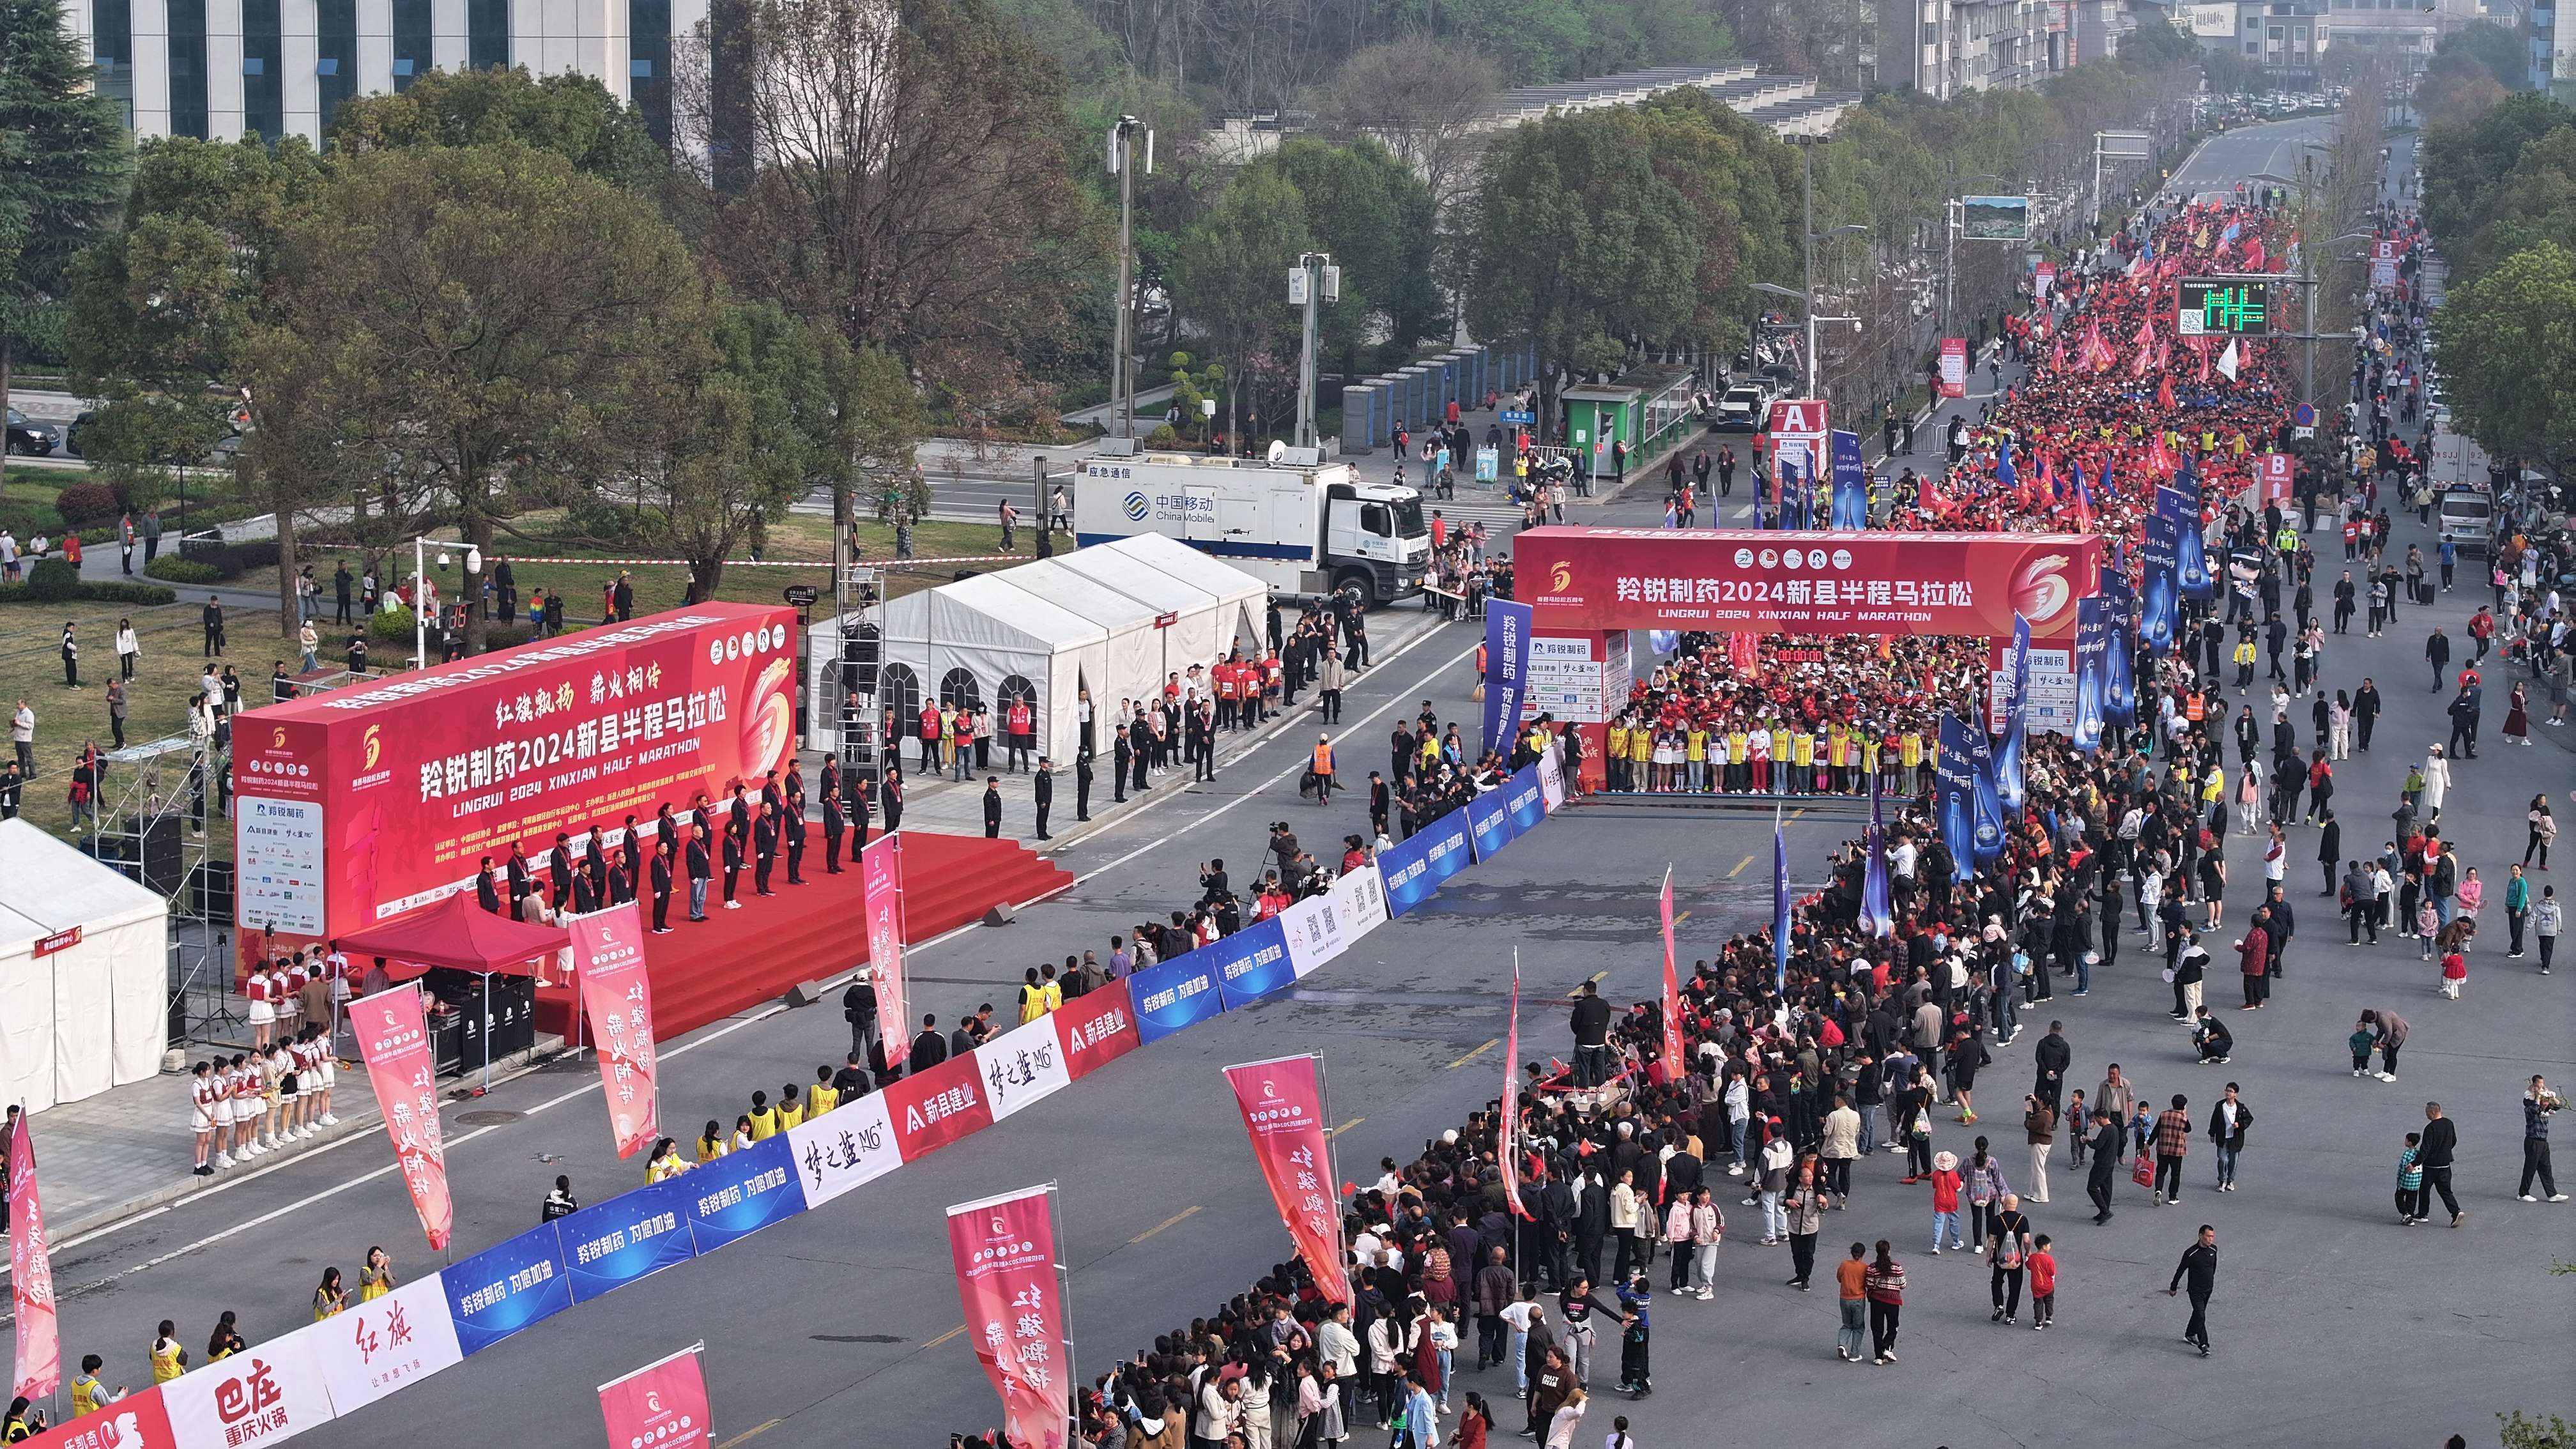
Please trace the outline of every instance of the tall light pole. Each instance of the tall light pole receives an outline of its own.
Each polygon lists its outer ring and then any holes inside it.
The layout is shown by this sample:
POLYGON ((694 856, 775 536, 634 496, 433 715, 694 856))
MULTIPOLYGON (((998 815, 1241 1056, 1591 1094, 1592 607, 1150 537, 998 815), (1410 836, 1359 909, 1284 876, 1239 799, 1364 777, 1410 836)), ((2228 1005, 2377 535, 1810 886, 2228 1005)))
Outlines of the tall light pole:
POLYGON ((1135 117, 1123 115, 1109 128, 1106 145, 1106 169, 1119 178, 1119 237, 1117 261, 1117 297, 1113 342, 1113 373, 1110 399, 1121 437, 1134 437, 1134 371, 1129 362, 1133 343, 1135 303, 1132 278, 1132 195, 1138 145, 1141 137, 1143 171, 1150 176, 1153 166, 1153 131, 1135 117))
POLYGON ((1329 253, 1311 252, 1302 254, 1289 276, 1289 300, 1303 308, 1296 437, 1299 448, 1319 446, 1316 424, 1316 395, 1318 360, 1319 304, 1338 301, 1340 286, 1340 268, 1332 263, 1329 253))

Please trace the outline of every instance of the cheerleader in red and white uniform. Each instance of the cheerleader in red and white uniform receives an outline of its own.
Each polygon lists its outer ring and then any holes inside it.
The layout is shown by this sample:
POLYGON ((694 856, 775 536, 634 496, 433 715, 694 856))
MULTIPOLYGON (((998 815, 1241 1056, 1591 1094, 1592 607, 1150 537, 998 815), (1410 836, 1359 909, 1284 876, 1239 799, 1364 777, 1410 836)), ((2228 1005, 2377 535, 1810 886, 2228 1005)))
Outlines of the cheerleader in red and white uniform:
POLYGON ((246 1053, 234 1053, 227 1068, 228 1098, 231 1115, 231 1136, 233 1155, 236 1161, 245 1161, 263 1152, 254 1139, 263 1110, 258 1070, 246 1053))
POLYGON ((190 1089, 190 1129, 194 1136, 195 1160, 193 1172, 196 1176, 212 1176, 215 1170, 209 1161, 217 1124, 216 1109, 219 1098, 210 1063, 201 1061, 193 1068, 190 1089))
POLYGON ((251 972, 245 986, 253 1049, 264 1055, 269 1048, 277 1017, 274 1002, 276 985, 267 962, 261 961, 251 972))

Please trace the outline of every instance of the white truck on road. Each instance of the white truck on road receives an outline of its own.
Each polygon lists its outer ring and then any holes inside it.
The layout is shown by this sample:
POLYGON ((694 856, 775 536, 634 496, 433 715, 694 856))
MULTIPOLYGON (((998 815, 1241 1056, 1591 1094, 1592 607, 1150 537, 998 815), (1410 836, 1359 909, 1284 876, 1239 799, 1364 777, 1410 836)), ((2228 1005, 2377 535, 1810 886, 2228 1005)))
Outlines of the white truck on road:
POLYGON ((1100 453, 1083 459, 1071 506, 1077 540, 1083 547, 1153 531, 1189 544, 1265 581, 1276 592, 1318 595, 1338 591, 1356 594, 1364 605, 1382 605, 1419 588, 1431 549, 1420 494, 1413 488, 1360 481, 1351 465, 1322 462, 1316 449, 1275 451, 1272 459, 1232 459, 1171 452, 1100 453))

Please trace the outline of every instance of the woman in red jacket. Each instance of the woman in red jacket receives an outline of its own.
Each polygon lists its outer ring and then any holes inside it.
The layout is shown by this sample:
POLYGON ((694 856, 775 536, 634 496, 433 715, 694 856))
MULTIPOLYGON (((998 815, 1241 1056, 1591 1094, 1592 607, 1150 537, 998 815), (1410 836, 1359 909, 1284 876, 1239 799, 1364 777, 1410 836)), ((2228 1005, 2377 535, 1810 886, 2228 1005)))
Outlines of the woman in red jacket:
POLYGON ((2266 923, 2269 918, 2267 910, 2258 909, 2254 914, 2253 923, 2246 935, 2234 944, 2240 955, 2240 969, 2243 980, 2244 1003, 2239 1010, 2255 1010, 2261 1008, 2268 993, 2267 961, 2269 945, 2266 923))

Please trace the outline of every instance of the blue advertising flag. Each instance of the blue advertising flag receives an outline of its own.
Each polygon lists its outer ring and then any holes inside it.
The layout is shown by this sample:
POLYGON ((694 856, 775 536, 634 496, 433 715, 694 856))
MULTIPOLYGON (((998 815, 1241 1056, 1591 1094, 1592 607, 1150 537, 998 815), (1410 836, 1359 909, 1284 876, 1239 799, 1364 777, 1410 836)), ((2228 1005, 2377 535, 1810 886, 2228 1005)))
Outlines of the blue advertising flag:
POLYGON ((684 1175, 634 1189, 556 1221, 574 1303, 586 1303, 614 1289, 689 1260, 694 1254, 692 1231, 694 1187, 684 1175))
POLYGON ((1466 811, 1455 810, 1417 831, 1413 836, 1380 853, 1379 862, 1384 881, 1390 918, 1399 917, 1428 899, 1442 882, 1469 866, 1470 856, 1466 811))
POLYGON ((1775 457, 1775 470, 1778 482, 1778 499, 1774 527, 1786 530, 1796 527, 1792 520, 1793 497, 1797 489, 1797 467, 1784 452, 1776 452, 1775 457))
POLYGON ((1860 437, 1854 432, 1835 430, 1830 433, 1832 481, 1831 527, 1837 530, 1866 530, 1869 526, 1869 495, 1860 437))
POLYGON ((1218 963, 1214 946, 1194 950, 1133 973, 1129 979, 1140 1043, 1151 1043, 1220 1013, 1225 1008, 1217 982, 1218 963))
POLYGON ((2079 600, 2075 663, 2077 691, 2072 741, 2077 750, 2088 753, 2099 751, 2105 723, 2106 682, 2104 672, 2107 655, 2111 607, 2109 601, 2098 596, 2079 600))
POLYGON ((2180 542, 2180 516, 2168 505, 2180 502, 2180 494, 2168 488, 2157 489, 2155 507, 2145 519, 2139 604, 2139 635, 2141 643, 2151 651, 2161 651, 2172 643, 2179 621, 2178 561, 2180 542))
POLYGON ((449 1267, 440 1275, 462 1352, 468 1357, 572 1305, 570 1278, 557 1228, 564 1218, 506 1240, 449 1267))
POLYGON ((1284 924, 1276 917, 1247 927, 1192 954, 1210 954, 1216 959, 1218 985, 1224 1009, 1233 1010, 1294 984, 1295 974, 1290 958, 1284 924))
POLYGON ((1982 865, 1999 858, 2003 854, 2006 820, 1999 796, 1990 738, 1981 721, 1971 721, 1967 732, 1969 758, 1973 783, 1974 856, 1977 864, 1982 865))
POLYGON ((2101 598, 2105 606, 2106 632, 2104 667, 2104 717, 2107 724, 2127 729, 2136 723, 2135 681, 2133 663, 2136 596, 2124 575, 2108 571, 2103 575, 2101 598))
POLYGON ((1483 704, 1483 747, 1486 751, 1508 753, 1519 724, 1528 686, 1533 606, 1494 598, 1487 603, 1485 694, 1483 704))
POLYGON ((1935 765, 1938 802, 1937 826, 1952 855, 1954 882, 1972 879, 1976 863, 1974 762, 1971 739, 1980 733, 1956 714, 1942 714, 1935 765))
POLYGON ((1893 931, 1892 895, 1886 855, 1886 837, 1879 784, 1880 772, 1871 772, 1871 820, 1864 837, 1865 869, 1858 923, 1864 933, 1879 938, 1890 937, 1893 931))
POLYGON ((1495 790, 1471 797, 1464 808, 1474 849, 1475 859, 1479 862, 1490 860, 1514 839, 1511 815, 1501 791, 1495 790))
POLYGON ((705 1253, 805 1210, 805 1200, 797 1179, 793 1149, 787 1134, 781 1133, 702 1164, 684 1176, 692 1198, 691 1232, 697 1254, 705 1253))
POLYGON ((2159 489, 2159 493, 2174 492, 2178 500, 2176 571, 2177 591, 2180 598, 2196 601, 2207 601, 2215 596, 2216 578, 2207 563, 2199 509, 2191 494, 2182 490, 2159 489))
POLYGON ((2009 489, 2017 486, 2017 472, 2014 463, 2010 438, 2004 438, 1999 443, 1994 475, 2002 487, 2009 489))
POLYGON ((1787 966, 1790 952, 1791 924, 1791 902, 1785 841, 1779 809, 1775 806, 1773 922, 1775 974, 1775 987, 1785 995, 1787 966))
POLYGON ((2030 633, 2028 620, 2017 612, 2014 618, 2014 643, 2011 658, 2011 684, 2007 702, 2004 730, 1995 752, 1995 773, 1999 800, 2006 811, 2018 815, 2026 798, 2023 759, 2025 749, 2030 669, 2030 633))

